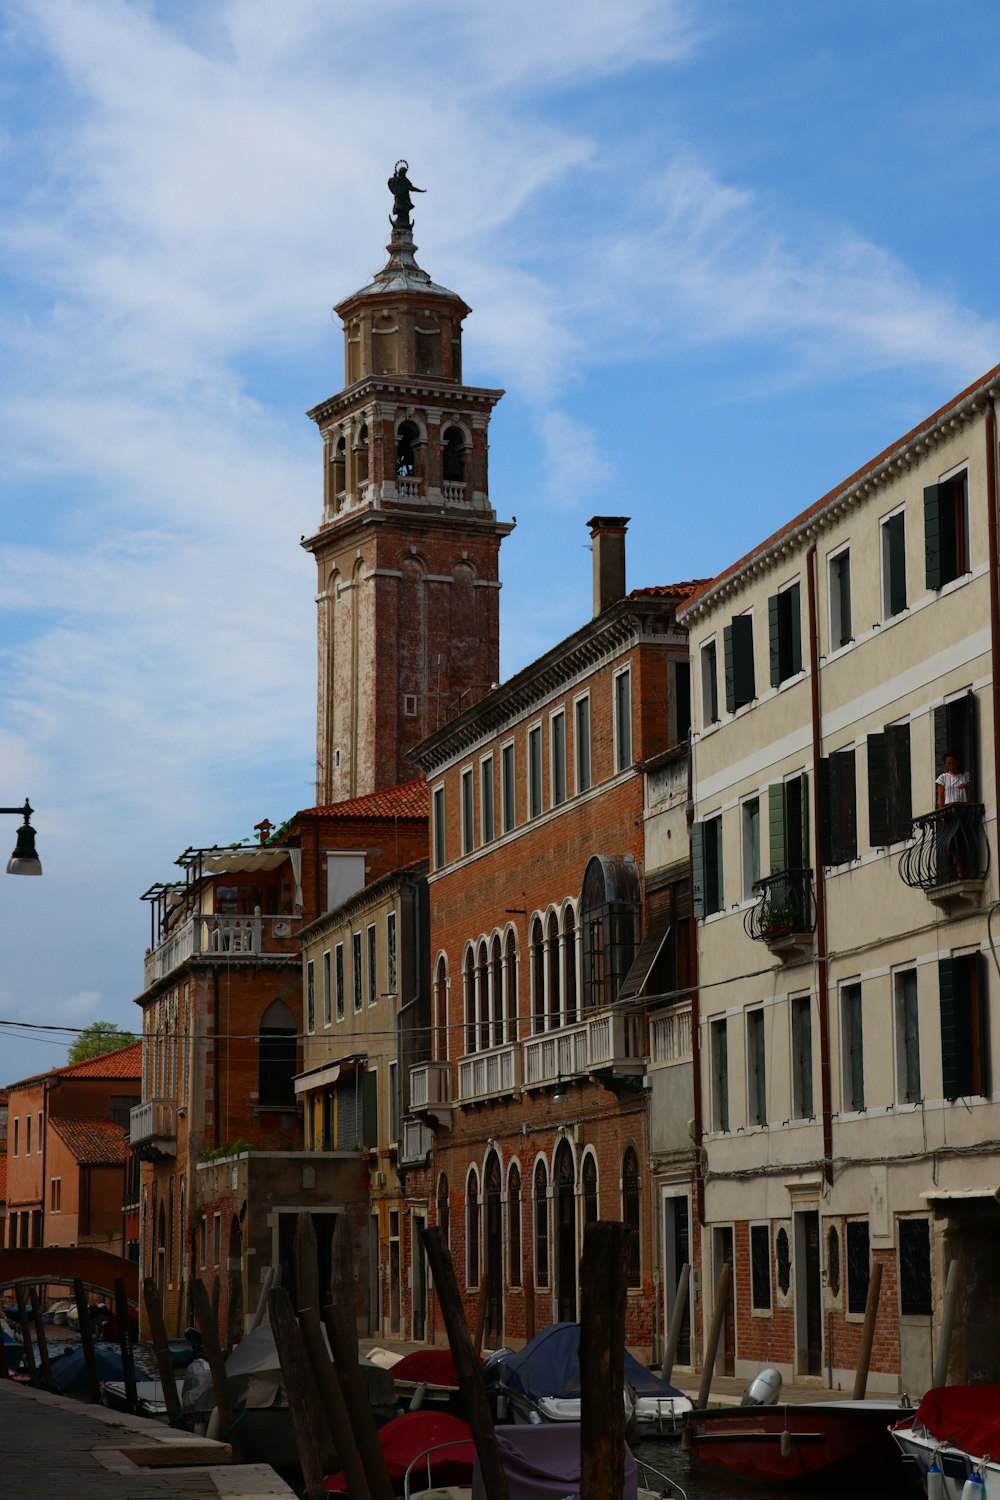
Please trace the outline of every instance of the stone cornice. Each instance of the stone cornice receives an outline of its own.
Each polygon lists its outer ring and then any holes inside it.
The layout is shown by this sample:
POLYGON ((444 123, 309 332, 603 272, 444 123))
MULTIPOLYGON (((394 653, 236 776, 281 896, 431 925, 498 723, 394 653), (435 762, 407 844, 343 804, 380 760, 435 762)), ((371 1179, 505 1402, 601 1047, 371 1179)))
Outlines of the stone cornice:
POLYGON ((313 534, 299 539, 303 549, 317 554, 332 545, 341 546, 353 531, 380 525, 395 524, 410 531, 449 529, 468 536, 478 532, 503 538, 513 531, 515 523, 499 521, 492 510, 485 513, 462 509, 428 505, 421 508, 393 504, 391 509, 370 506, 345 513, 313 534))
POLYGON ((473 406, 493 408, 505 394, 502 389, 480 388, 453 382, 435 381, 413 377, 385 375, 381 376, 367 376, 307 411, 306 415, 319 425, 355 409, 358 404, 367 400, 389 399, 396 405, 403 401, 431 402, 444 408, 457 411, 473 406))

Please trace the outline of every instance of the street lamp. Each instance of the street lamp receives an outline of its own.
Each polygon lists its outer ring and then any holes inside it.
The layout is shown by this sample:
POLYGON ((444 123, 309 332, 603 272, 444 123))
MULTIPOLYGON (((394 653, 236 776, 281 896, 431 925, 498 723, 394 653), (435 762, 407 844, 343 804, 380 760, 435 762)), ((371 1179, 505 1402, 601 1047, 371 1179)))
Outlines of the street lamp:
POLYGON ((24 822, 18 830, 16 845, 6 867, 6 873, 11 874, 38 876, 42 874, 42 867, 37 855, 35 843, 35 832, 30 823, 30 817, 33 812, 27 799, 22 807, 0 807, 0 814, 22 815, 24 822))

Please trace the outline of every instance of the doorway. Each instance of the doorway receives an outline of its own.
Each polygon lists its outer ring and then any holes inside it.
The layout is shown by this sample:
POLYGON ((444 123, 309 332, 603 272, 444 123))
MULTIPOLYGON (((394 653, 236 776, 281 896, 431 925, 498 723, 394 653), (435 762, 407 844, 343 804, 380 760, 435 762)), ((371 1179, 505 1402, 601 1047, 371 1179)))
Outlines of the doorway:
POLYGON ((499 1347, 502 1342, 503 1302, 503 1271, 500 1162, 494 1150, 487 1159, 484 1176, 486 1217, 485 1266, 488 1283, 486 1319, 486 1330, 494 1346, 499 1347))
MULTIPOLYGON (((691 1246, 691 1204, 689 1192, 665 1190, 663 1198, 663 1335, 665 1347, 675 1306, 677 1289, 683 1267, 690 1264, 691 1246)), ((692 1363, 691 1330, 691 1308, 692 1296, 689 1282, 675 1356, 675 1364, 690 1367, 692 1363)))
POLYGON ((421 1233, 426 1226, 426 1216, 414 1214, 411 1217, 411 1250, 412 1254, 411 1271, 411 1338, 415 1341, 423 1341, 426 1336, 426 1311, 427 1289, 426 1262, 421 1233))
POLYGON ((728 1264, 730 1268, 729 1288, 726 1301, 724 1319, 716 1365, 722 1375, 731 1376, 735 1374, 736 1336, 736 1309, 735 1294, 734 1243, 733 1228, 729 1226, 715 1229, 713 1234, 714 1282, 716 1288, 723 1264, 728 1264))
POLYGON ((794 1214, 794 1269, 796 1348, 796 1374, 818 1377, 822 1372, 822 1288, 819 1210, 807 1210, 794 1214))
POLYGON ((557 1315, 559 1321, 575 1322, 577 1317, 577 1269, 578 1259, 576 1225, 576 1195, 575 1166, 572 1151, 564 1139, 557 1149, 554 1163, 555 1195, 557 1290, 557 1315))

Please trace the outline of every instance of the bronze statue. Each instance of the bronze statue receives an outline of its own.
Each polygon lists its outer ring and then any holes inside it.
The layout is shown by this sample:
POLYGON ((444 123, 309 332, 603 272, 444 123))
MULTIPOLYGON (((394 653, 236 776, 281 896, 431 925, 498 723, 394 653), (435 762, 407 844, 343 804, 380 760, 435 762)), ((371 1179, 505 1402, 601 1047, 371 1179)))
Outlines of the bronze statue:
POLYGON ((411 193, 427 191, 416 187, 407 179, 408 163, 404 158, 396 162, 394 172, 388 181, 388 186, 393 195, 394 211, 390 218, 390 222, 394 231, 398 233, 408 233, 412 231, 412 211, 413 205, 411 193))

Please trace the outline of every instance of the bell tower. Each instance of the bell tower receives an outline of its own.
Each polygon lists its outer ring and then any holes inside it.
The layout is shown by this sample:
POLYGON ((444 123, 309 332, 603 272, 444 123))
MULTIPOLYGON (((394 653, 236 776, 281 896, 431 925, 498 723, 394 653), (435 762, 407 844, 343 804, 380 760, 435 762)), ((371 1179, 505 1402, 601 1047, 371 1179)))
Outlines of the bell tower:
POLYGON ((344 331, 345 388, 307 413, 318 425, 323 445, 323 511, 318 530, 301 544, 316 557, 318 577, 317 805, 324 805, 409 780, 417 771, 406 755, 416 744, 489 690, 499 675, 499 546, 513 524, 498 521, 488 497, 488 424, 502 391, 465 385, 462 380, 462 324, 470 309, 458 295, 434 282, 416 263, 411 218, 413 185, 401 160, 389 181, 394 203, 387 263, 366 286, 336 304, 344 331))

